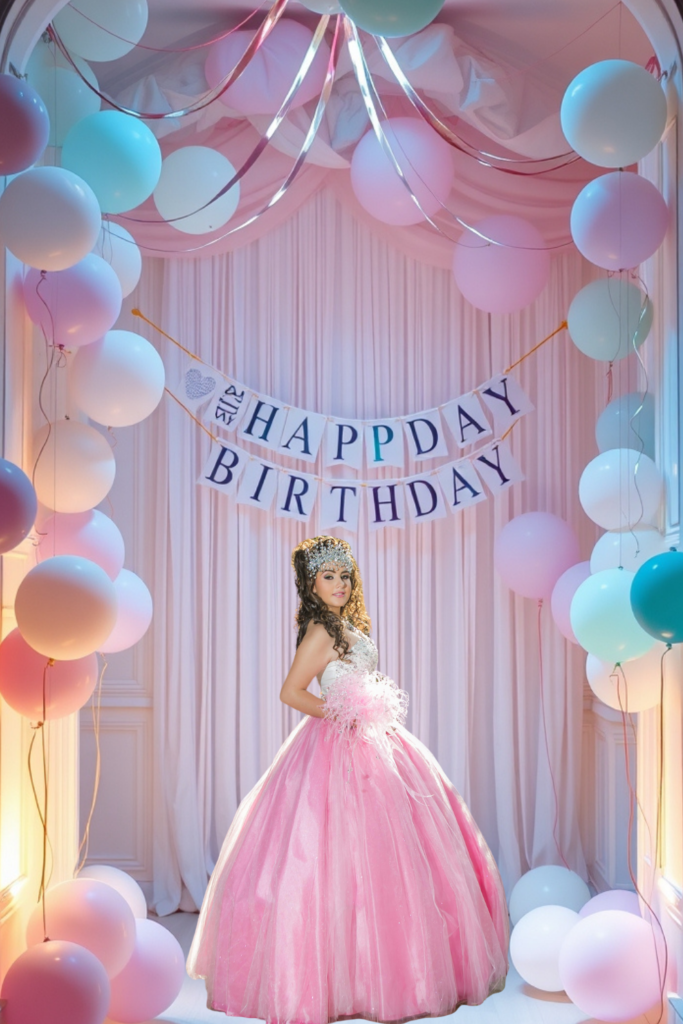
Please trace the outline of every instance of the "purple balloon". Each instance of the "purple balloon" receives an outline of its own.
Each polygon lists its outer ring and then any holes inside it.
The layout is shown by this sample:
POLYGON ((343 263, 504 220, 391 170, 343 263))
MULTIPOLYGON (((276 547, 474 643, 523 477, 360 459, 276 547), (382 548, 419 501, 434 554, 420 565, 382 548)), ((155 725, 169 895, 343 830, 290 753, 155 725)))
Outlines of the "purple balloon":
POLYGON ((579 545, 575 533, 569 524, 555 515, 544 512, 532 512, 516 516, 504 526, 496 539, 494 551, 494 564, 507 586, 519 595, 540 600, 549 598, 560 576, 579 560, 579 545))
POLYGON ((35 491, 27 475, 16 464, 4 459, 0 459, 0 554, 10 551, 15 547, 27 536, 33 525, 37 510, 37 500, 35 491))
POLYGON ((641 917, 639 900, 636 893, 626 890, 615 889, 603 892, 598 894, 586 903, 579 912, 579 917, 585 917, 604 910, 621 910, 641 917))
POLYGON ((122 301, 122 290, 118 276, 109 263, 98 255, 91 253, 67 269, 47 273, 43 279, 41 270, 30 269, 23 284, 26 309, 31 320, 40 326, 51 344, 71 348, 84 346, 100 338, 112 328, 120 313, 122 301))
POLYGON ((590 562, 584 561, 572 566, 561 575, 554 587, 551 597, 551 609, 554 621, 564 637, 572 643, 579 644, 571 625, 570 616, 570 609, 572 600, 579 586, 591 575, 590 562))
POLYGON ((593 263, 608 270, 618 270, 634 268, 652 256, 662 243, 670 221, 669 210, 663 197, 656 187, 644 178, 633 172, 615 171, 596 178, 583 188, 573 205, 570 222, 572 236, 577 247, 584 257, 593 263))
POLYGON ((19 79, 11 74, 0 74, 0 124, 2 128, 0 135, 0 175, 16 174, 28 168, 40 158, 48 143, 50 127, 49 117, 41 97, 25 80, 19 79))

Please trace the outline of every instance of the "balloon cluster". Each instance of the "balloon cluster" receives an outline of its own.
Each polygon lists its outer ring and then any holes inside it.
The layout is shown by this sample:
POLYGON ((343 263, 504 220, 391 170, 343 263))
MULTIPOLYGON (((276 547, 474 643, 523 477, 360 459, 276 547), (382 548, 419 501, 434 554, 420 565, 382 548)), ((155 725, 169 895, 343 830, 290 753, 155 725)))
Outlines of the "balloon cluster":
POLYGON ((574 203, 570 220, 573 239, 580 252, 591 262, 607 270, 618 271, 634 268, 654 254, 663 241, 670 219, 666 203, 656 187, 636 173, 624 170, 648 154, 658 143, 665 128, 667 113, 666 97, 658 81, 643 68, 629 61, 616 59, 598 62, 581 71, 568 86, 562 101, 560 115, 563 132, 572 148, 587 161, 603 168, 618 168, 596 178, 583 188, 574 203))
POLYGON ((57 1020, 77 1024, 102 1024, 104 1019, 131 1024, 150 1020, 167 1009, 179 994, 185 974, 184 955, 176 938, 160 924, 147 919, 146 900, 138 884, 124 872, 106 865, 85 868, 76 879, 58 884, 48 891, 45 903, 45 922, 49 941, 43 941, 43 912, 40 906, 34 910, 27 925, 27 951, 10 965, 2 986, 2 998, 7 1000, 10 1020, 57 1020))
POLYGON ((600 1020, 626 1021, 649 1011, 660 999, 660 978, 657 954, 651 927, 640 915, 639 901, 635 893, 623 890, 606 891, 592 898, 585 882, 575 873, 563 867, 550 865, 533 869, 521 877, 512 891, 509 906, 513 928, 510 944, 510 955, 515 968, 526 982, 538 989, 550 992, 564 991, 585 1014, 600 1020))

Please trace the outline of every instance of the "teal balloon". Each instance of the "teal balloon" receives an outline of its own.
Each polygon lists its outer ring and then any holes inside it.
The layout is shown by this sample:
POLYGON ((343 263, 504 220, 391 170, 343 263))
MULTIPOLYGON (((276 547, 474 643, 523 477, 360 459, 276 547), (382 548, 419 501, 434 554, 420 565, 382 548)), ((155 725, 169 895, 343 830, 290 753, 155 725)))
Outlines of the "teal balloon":
POLYGON ((615 448, 632 448, 637 452, 641 451, 651 459, 655 458, 655 400, 651 394, 644 395, 633 391, 616 399, 602 410, 595 428, 595 439, 601 452, 607 452, 615 448))
POLYGON ((151 195, 159 180, 162 162, 161 151, 155 136, 141 120, 117 111, 110 110, 94 113, 77 122, 66 135, 62 151, 62 166, 77 174, 89 184, 96 196, 103 213, 121 213, 137 207, 151 195))
POLYGON ((683 552, 669 551, 652 557, 641 566, 635 575, 631 591, 631 605, 635 618, 644 631, 653 637, 666 643, 672 644, 683 643, 683 552))
POLYGON ((419 32, 432 22, 444 5, 444 0, 339 0, 340 7, 359 28, 376 35, 391 37, 401 37, 419 32))
POLYGON ((643 656, 654 644, 653 637, 638 624, 631 606, 631 589, 635 574, 623 569, 608 569, 593 574, 578 587, 571 604, 570 611, 571 626, 580 645, 592 655, 613 665, 643 656))

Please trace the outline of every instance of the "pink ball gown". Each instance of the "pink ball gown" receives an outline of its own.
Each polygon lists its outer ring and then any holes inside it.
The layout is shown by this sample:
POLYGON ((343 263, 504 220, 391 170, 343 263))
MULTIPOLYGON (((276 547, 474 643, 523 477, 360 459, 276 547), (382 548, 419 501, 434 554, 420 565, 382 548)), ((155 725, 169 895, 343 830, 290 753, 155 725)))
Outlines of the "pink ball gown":
POLYGON ((397 1024, 417 1018, 448 1015, 462 1004, 476 1005, 505 986, 509 929, 506 901, 496 864, 470 812, 428 749, 402 725, 408 697, 393 681, 376 672, 377 648, 369 636, 354 630, 356 638, 345 659, 330 661, 320 680, 328 718, 306 717, 286 739, 268 770, 240 804, 228 832, 204 900, 188 963, 189 974, 206 979, 209 1007, 236 1017, 260 1018, 271 1024, 322 1024, 352 1018, 397 1024))

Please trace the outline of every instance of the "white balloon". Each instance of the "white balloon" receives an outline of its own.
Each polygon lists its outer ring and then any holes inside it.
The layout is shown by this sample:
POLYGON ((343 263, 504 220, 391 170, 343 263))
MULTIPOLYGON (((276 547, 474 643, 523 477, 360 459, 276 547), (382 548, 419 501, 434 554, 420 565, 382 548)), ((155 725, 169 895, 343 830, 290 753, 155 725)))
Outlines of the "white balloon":
POLYGON ((95 90, 99 90, 97 78, 87 62, 74 55, 73 60, 80 73, 93 88, 89 88, 53 43, 46 43, 41 40, 36 46, 27 63, 26 72, 28 82, 37 90, 44 102, 50 116, 50 129, 49 146, 60 146, 71 127, 79 120, 100 109, 101 101, 95 90))
POLYGON ((130 51, 141 39, 147 26, 148 14, 147 0, 72 0, 54 17, 54 25, 67 49, 90 61, 109 61, 117 59, 130 51))
POLYGON ((19 631, 26 642, 39 653, 58 660, 75 660, 93 653, 109 634, 117 614, 117 599, 114 585, 102 568, 88 559, 65 555, 48 559, 31 569, 19 585, 15 600, 15 612, 19 631))
POLYGON ((667 111, 666 97, 659 82, 642 67, 630 61, 613 59, 599 62, 584 68, 568 86, 561 105, 560 117, 563 131, 571 147, 586 160, 602 167, 619 168, 635 163, 653 149, 660 139, 666 125, 667 111))
POLYGON ((590 560, 591 573, 596 573, 606 569, 623 568, 633 573, 648 559, 667 550, 667 544, 663 535, 653 527, 645 527, 635 530, 628 529, 608 532, 602 535, 594 547, 590 560))
POLYGON ((574 872, 558 865, 547 865, 529 870, 519 879, 512 891, 509 903, 510 914, 513 925, 517 924, 522 917, 538 907, 552 905, 562 906, 578 912, 590 897, 590 892, 585 882, 574 872))
POLYGON ((579 498, 582 506, 589 518, 606 530, 616 530, 654 523, 657 516, 662 498, 663 480, 655 463, 645 455, 640 455, 632 449, 613 449, 602 453, 590 462, 583 472, 579 484, 579 498))
POLYGON ((660 702, 661 658, 666 649, 666 644, 657 642, 650 650, 640 657, 623 663, 620 669, 615 667, 614 662, 606 662, 591 654, 587 654, 586 673, 590 687, 599 700, 615 710, 623 710, 629 713, 636 713, 656 706, 660 702))
POLYGON ((139 641, 149 628, 153 612, 153 604, 151 594, 142 580, 129 570, 123 569, 114 582, 118 604, 117 620, 110 634, 98 649, 105 653, 113 653, 128 649, 139 641))
POLYGON ((0 240, 20 261, 38 269, 51 271, 62 270, 74 265, 92 250, 101 229, 101 213, 96 197, 90 186, 75 174, 62 168, 45 166, 29 169, 12 180, 0 197, 0 240))
POLYGON ((163 218, 171 222, 170 226, 188 234, 201 234, 213 231, 225 225, 235 212, 239 201, 240 189, 239 183, 235 184, 224 196, 202 209, 234 176, 235 168, 224 155, 210 148, 199 146, 189 146, 173 151, 163 160, 160 178, 153 195, 157 209, 163 218))
POLYGON ((40 501, 47 507, 58 512, 82 512, 92 509, 106 497, 114 481, 116 466, 113 452, 106 438, 93 427, 75 420, 60 420, 40 429, 35 436, 33 450, 36 458, 41 452, 35 471, 35 490, 40 501))
POLYGON ((559 976, 559 958, 562 945, 568 934, 580 919, 577 912, 561 905, 545 905, 532 910, 521 918, 512 931, 510 942, 510 956, 516 969, 524 981, 540 990, 552 992, 561 991, 563 987, 559 976))
POLYGON ((570 305, 567 318, 568 331, 572 340, 579 350, 591 358, 608 362, 616 362, 628 356, 645 341, 651 328, 653 316, 653 307, 648 297, 635 285, 618 277, 612 277, 591 282, 576 294, 570 305))
POLYGON ((334 15, 344 13, 337 0, 301 0, 304 7, 316 13, 334 15))
POLYGON ((140 886, 131 876, 117 868, 105 865, 89 865, 79 872, 78 878, 88 878, 100 881, 116 889, 128 903, 136 919, 147 919, 147 903, 143 892, 140 886))
POLYGON ((123 297, 129 296, 136 287, 140 279, 142 267, 142 258, 140 250, 131 234, 117 223, 108 220, 103 222, 101 231, 93 252, 107 261, 116 273, 121 285, 123 297))
POLYGON ((159 403, 164 392, 165 376, 163 363, 156 349, 137 333, 121 330, 111 330, 100 340, 80 349, 71 363, 69 381, 71 395, 80 409, 96 422, 107 426, 120 427, 136 424, 151 414, 159 403))

